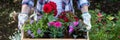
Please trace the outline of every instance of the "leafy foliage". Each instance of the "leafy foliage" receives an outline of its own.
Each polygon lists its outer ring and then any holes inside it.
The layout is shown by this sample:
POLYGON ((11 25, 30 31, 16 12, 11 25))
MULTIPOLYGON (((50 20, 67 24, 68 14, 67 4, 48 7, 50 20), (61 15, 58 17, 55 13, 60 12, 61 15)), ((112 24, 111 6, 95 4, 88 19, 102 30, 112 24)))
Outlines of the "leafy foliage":
POLYGON ((119 40, 120 38, 119 39, 120 33, 119 35, 120 32, 118 32, 120 27, 119 22, 120 24, 120 18, 119 20, 120 14, 119 16, 120 13, 117 14, 119 15, 113 15, 115 16, 111 15, 106 15, 106 13, 100 13, 103 15, 101 21, 97 21, 99 20, 98 14, 99 13, 93 10, 90 10, 90 12, 92 16, 92 28, 90 32, 90 39, 93 40, 119 40))

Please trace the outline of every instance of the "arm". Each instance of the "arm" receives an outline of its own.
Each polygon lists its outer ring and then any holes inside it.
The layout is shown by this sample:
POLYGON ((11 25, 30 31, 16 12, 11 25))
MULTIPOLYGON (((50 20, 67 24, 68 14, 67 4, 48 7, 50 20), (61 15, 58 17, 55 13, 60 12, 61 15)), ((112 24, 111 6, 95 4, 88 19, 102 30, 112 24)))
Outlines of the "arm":
POLYGON ((90 12, 89 14, 88 8, 90 4, 89 4, 88 0, 79 0, 77 1, 78 7, 78 9, 80 9, 82 13, 83 22, 87 25, 89 26, 86 27, 88 31, 89 30, 91 29, 91 20, 90 22, 91 17, 90 12))
POLYGON ((34 0, 22 0, 22 6, 21 13, 18 14, 18 27, 20 30, 22 26, 28 18, 28 14, 29 14, 31 9, 34 5, 34 0))

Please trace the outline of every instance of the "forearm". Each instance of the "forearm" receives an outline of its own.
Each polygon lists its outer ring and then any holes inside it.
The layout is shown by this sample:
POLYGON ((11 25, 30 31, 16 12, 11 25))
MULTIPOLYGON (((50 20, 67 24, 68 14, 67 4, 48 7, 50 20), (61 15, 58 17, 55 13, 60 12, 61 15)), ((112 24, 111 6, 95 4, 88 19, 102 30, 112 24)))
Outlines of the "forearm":
POLYGON ((22 4, 21 13, 30 13, 31 10, 34 6, 34 0, 22 0, 22 4))
POLYGON ((81 11, 82 13, 89 12, 88 10, 88 6, 85 5, 85 6, 81 8, 81 11))
POLYGON ((29 13, 31 8, 27 5, 23 4, 25 5, 22 5, 21 13, 29 13))

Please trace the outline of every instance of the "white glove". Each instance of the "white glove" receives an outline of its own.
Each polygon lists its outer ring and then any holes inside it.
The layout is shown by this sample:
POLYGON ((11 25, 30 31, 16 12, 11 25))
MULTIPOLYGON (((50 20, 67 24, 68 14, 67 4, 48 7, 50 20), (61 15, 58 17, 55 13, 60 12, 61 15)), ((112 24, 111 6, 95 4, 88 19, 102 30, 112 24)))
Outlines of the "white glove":
POLYGON ((88 13, 84 13, 82 14, 83 22, 88 26, 86 27, 88 31, 89 30, 91 29, 91 23, 90 18, 91 20, 91 15, 88 13))
POLYGON ((21 29, 22 27, 22 26, 28 18, 28 15, 24 13, 20 13, 18 16, 18 28, 21 29))
POLYGON ((34 10, 34 12, 31 16, 30 14, 30 18, 34 18, 35 21, 37 21, 37 14, 34 10))

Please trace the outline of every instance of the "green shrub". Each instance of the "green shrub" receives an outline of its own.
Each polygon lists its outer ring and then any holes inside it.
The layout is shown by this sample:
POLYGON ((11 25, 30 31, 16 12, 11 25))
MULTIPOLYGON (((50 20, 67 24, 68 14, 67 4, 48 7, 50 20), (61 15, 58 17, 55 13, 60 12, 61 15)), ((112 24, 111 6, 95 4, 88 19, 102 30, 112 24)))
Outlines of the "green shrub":
POLYGON ((102 15, 102 17, 98 17, 98 12, 94 11, 95 10, 90 10, 90 12, 92 16, 92 23, 91 21, 92 25, 92 28, 90 32, 90 40, 119 40, 120 38, 119 39, 120 34, 119 30, 120 31, 119 27, 120 29, 120 24, 119 26, 120 22, 120 18, 119 20, 120 15, 120 11, 118 14, 119 15, 113 15, 115 16, 111 15, 106 15, 106 13, 101 13, 102 15), (101 18, 101 21, 99 21, 99 18, 101 18))

